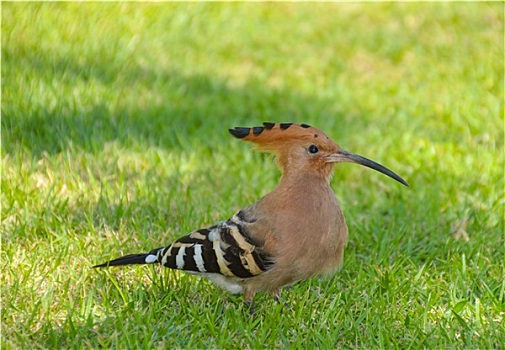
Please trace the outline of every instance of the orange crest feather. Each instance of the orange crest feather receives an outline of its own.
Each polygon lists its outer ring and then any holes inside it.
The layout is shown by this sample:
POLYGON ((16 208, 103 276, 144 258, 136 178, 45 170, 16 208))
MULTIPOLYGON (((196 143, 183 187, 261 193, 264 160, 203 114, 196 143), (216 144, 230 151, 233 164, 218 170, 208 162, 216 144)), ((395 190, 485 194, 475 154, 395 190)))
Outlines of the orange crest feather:
POLYGON ((240 139, 257 144, 259 150, 270 151, 275 151, 293 142, 304 140, 308 140, 320 137, 327 139, 328 137, 321 131, 306 124, 284 123, 276 123, 266 122, 260 127, 238 127, 228 130, 232 135, 240 139))

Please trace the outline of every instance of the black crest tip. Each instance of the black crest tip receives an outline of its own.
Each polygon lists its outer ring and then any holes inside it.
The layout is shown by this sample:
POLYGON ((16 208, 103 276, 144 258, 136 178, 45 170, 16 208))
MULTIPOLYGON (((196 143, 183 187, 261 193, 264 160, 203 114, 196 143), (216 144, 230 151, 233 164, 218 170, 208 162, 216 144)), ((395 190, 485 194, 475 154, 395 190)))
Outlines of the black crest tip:
POLYGON ((275 125, 275 123, 271 122, 264 122, 263 124, 265 128, 269 130, 273 128, 275 125))
POLYGON ((233 129, 229 129, 230 134, 237 138, 243 138, 249 135, 251 129, 250 128, 242 127, 237 127, 233 129))
POLYGON ((264 127, 253 127, 253 131, 254 135, 258 135, 262 133, 264 131, 264 127))
POLYGON ((280 123, 280 129, 283 130, 287 129, 294 123, 280 123))

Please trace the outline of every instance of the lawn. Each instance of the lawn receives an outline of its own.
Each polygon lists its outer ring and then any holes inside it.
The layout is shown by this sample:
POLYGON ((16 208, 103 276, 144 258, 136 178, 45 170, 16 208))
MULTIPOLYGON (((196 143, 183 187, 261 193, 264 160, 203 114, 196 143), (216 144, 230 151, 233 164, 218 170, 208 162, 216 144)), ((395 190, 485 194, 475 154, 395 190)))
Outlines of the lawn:
POLYGON ((148 3, 2 3, 1 205, 2 235, 1 262, 1 345, 2 349, 55 348, 361 348, 497 348, 505 345, 504 124, 504 3, 148 3), (335 139, 343 148, 378 161, 404 177, 412 185, 409 189, 378 173, 356 165, 339 164, 331 184, 344 209, 350 232, 343 269, 332 278, 310 279, 283 290, 287 307, 263 293, 256 296, 256 315, 251 318, 240 296, 232 296, 202 279, 154 266, 94 270, 91 266, 122 254, 141 252, 163 245, 193 230, 223 220, 276 187, 280 174, 270 156, 256 152, 227 133, 229 127, 261 125, 263 121, 288 121, 311 124, 335 139))

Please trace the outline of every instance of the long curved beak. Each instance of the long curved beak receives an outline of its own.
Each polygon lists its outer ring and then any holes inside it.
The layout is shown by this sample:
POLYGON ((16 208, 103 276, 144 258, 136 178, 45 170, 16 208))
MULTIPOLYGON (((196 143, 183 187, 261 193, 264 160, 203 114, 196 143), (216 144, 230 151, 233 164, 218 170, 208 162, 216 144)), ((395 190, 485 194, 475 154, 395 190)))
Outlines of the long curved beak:
POLYGON ((356 154, 351 153, 344 150, 341 150, 336 153, 331 154, 327 158, 327 162, 349 162, 359 164, 370 168, 380 172, 394 179, 399 182, 408 187, 409 185, 407 182, 395 173, 387 168, 371 160, 356 154))

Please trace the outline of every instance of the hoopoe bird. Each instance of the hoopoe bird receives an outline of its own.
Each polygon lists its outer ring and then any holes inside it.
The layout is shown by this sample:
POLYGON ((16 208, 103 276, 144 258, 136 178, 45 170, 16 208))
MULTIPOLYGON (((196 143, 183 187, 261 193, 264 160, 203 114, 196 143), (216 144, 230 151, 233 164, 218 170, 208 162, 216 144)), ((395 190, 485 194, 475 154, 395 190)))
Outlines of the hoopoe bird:
POLYGON ((331 275, 341 266, 348 234, 348 230, 342 210, 329 184, 336 163, 343 162, 356 163, 377 170, 408 187, 407 182, 387 168, 366 158, 343 150, 336 143, 320 130, 305 124, 264 122, 262 127, 237 127, 228 131, 235 137, 256 144, 258 149, 274 153, 282 170, 282 177, 277 187, 258 201, 239 211, 226 221, 189 233, 169 245, 151 250, 147 253, 127 255, 93 267, 102 267, 139 264, 159 264, 172 269, 181 270, 207 278, 215 284, 234 294, 243 293, 245 301, 249 304, 253 313, 253 297, 259 291, 269 291, 277 300, 282 287, 319 275, 331 275))

